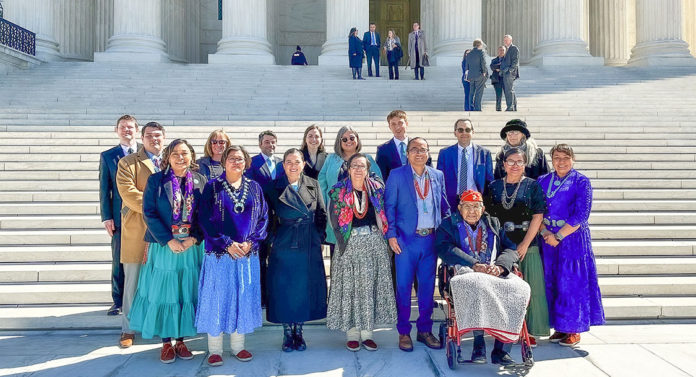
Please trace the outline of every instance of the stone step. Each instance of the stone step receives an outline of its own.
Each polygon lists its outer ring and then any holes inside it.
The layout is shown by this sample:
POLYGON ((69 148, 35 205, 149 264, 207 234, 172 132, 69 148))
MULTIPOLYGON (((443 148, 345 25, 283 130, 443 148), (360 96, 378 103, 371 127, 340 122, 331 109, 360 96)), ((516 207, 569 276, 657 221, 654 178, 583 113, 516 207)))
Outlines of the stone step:
POLYGON ((0 203, 35 202, 47 202, 51 203, 56 202, 82 202, 99 203, 99 191, 47 191, 43 192, 39 191, 5 191, 0 193, 0 203))
POLYGON ((111 280, 111 264, 102 263, 58 264, 4 264, 0 265, 0 283, 15 283, 70 282, 88 282, 95 281, 102 282, 111 280))
POLYGON ((599 257, 618 256, 689 256, 696 255, 696 240, 673 241, 669 240, 658 240, 639 239, 635 240, 593 240, 593 251, 595 255, 599 257))
POLYGON ((67 245, 22 246, 0 246, 0 263, 20 263, 43 262, 111 262, 112 258, 112 254, 110 246, 106 244, 100 245, 79 245, 75 246, 67 245))
POLYGON ((110 238, 104 230, 41 230, 39 231, 0 231, 0 246, 9 246, 30 245, 34 246, 45 245, 105 245, 110 243, 110 238))
POLYGON ((44 283, 42 284, 0 284, 0 305, 44 304, 106 304, 111 302, 111 287, 110 283, 77 283, 73 284, 63 283, 44 283))
POLYGON ((648 257, 634 258, 621 258, 617 257, 607 258, 598 258, 596 261, 597 273, 604 276, 619 275, 650 275, 648 274, 661 275, 692 274, 696 275, 696 257, 672 257, 652 258, 648 257))
POLYGON ((620 296, 641 296, 696 295, 696 276, 691 275, 681 276, 659 276, 646 276, 624 277, 599 277, 599 284, 603 297, 620 296))

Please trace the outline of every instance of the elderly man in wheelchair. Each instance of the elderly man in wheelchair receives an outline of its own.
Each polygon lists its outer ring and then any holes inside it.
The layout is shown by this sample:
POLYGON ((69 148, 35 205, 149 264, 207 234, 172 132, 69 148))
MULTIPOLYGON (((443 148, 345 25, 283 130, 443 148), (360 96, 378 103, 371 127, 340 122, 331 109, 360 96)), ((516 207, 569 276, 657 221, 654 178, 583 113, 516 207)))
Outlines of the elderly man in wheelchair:
MULTIPOLYGON (((513 342, 522 336, 526 338, 523 327, 526 308, 530 295, 529 286, 512 271, 518 259, 515 244, 507 238, 497 218, 490 217, 485 211, 481 194, 471 189, 461 194, 458 210, 444 220, 436 232, 436 248, 443 263, 440 269, 440 282, 441 292, 446 302, 447 323, 441 329, 441 337, 446 330, 446 342, 448 362, 452 370, 457 363, 462 363, 460 344, 462 335, 473 330, 474 342, 471 362, 480 364, 487 363, 484 332, 495 337, 494 351, 490 354, 492 363, 507 366, 515 363, 509 353, 513 342)), ((523 358, 526 363, 531 359, 531 349, 523 343, 523 358)))

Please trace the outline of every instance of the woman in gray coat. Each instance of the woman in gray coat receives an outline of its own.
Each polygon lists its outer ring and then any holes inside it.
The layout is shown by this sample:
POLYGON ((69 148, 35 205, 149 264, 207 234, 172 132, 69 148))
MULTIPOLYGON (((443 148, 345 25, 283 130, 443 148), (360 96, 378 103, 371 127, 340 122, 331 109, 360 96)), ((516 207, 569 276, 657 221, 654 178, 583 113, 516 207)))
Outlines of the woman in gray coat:
POLYGON ((414 69, 415 76, 415 80, 419 80, 419 72, 420 74, 420 79, 424 80, 424 66, 429 65, 424 63, 424 60, 427 60, 427 45, 424 33, 420 28, 419 23, 415 22, 413 25, 413 31, 409 35, 408 43, 410 68, 414 69))

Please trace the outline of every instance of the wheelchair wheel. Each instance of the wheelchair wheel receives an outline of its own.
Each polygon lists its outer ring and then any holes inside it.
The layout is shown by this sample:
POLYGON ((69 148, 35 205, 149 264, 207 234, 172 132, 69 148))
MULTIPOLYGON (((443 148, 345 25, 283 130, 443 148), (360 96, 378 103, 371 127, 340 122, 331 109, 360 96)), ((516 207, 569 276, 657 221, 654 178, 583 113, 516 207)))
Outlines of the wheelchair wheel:
POLYGON ((524 340, 522 340, 521 344, 522 358, 524 365, 528 368, 529 368, 533 367, 534 363, 532 348, 528 346, 524 340))
POLYGON ((439 340, 441 345, 444 345, 447 337, 447 326, 446 322, 442 322, 440 325, 439 330, 439 340))
POLYGON ((452 341, 451 339, 447 339, 446 344, 446 351, 447 361, 448 365, 451 370, 455 370, 458 364, 456 359, 457 355, 456 348, 456 342, 452 341))

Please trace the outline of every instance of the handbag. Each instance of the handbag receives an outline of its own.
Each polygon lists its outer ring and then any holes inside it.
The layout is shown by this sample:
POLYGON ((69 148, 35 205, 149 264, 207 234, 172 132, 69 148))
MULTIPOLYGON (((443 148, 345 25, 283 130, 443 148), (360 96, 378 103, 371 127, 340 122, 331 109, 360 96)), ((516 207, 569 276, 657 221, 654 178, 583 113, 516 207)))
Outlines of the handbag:
POLYGON ((430 65, 429 60, 429 56, 425 52, 423 56, 422 66, 425 67, 429 67, 430 65))

